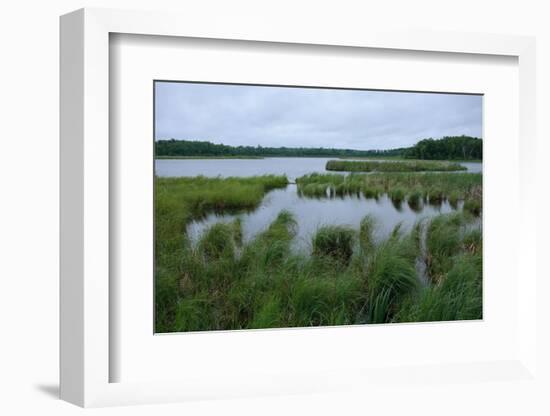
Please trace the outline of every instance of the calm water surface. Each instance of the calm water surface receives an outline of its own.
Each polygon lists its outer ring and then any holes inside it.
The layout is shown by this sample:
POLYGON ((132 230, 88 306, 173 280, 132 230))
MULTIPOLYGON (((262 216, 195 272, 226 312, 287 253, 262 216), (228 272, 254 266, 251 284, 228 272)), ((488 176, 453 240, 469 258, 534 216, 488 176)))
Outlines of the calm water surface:
MULTIPOLYGON (((338 197, 330 199, 326 198, 319 199, 299 196, 295 185, 291 184, 284 189, 279 189, 271 191, 267 194, 258 208, 250 212, 244 212, 233 214, 219 214, 211 213, 204 219, 192 222, 187 229, 188 235, 195 244, 207 228, 217 222, 230 222, 238 218, 242 219, 243 235, 244 241, 249 241, 260 232, 264 231, 275 219, 281 210, 287 210, 293 213, 298 225, 296 237, 294 241, 295 248, 310 252, 312 236, 319 227, 325 225, 337 225, 350 226, 358 231, 361 220, 369 213, 376 219, 376 239, 386 238, 397 224, 401 224, 401 231, 410 231, 418 220, 440 214, 452 212, 453 209, 448 202, 444 202, 439 205, 432 205, 424 204, 418 212, 413 211, 405 201, 399 206, 395 206, 387 196, 382 196, 377 200, 354 196, 338 197)), ((461 209, 461 204, 456 208, 461 209)))
MULTIPOLYGON (((155 170, 157 175, 165 177, 192 176, 203 175, 209 177, 213 177, 220 176, 224 177, 235 176, 241 177, 259 175, 272 174, 281 175, 286 174, 291 181, 306 174, 315 172, 322 173, 328 173, 325 169, 327 160, 334 160, 334 158, 266 158, 264 159, 161 159, 155 161, 155 170)), ((468 168, 468 172, 481 172, 482 164, 473 162, 460 163, 468 168)))

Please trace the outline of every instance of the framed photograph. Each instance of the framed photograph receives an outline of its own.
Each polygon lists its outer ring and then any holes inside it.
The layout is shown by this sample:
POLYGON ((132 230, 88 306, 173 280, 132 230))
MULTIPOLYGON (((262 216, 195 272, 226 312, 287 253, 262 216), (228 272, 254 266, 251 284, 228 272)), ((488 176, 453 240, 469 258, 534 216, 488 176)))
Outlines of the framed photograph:
POLYGON ((396 389, 460 381, 482 389, 491 383, 538 383, 533 218, 528 215, 530 179, 534 171, 535 50, 532 38, 500 35, 369 31, 359 34, 318 33, 253 24, 236 32, 230 23, 197 24, 191 17, 154 13, 85 9, 61 17, 61 398, 81 406, 95 406, 368 389, 372 391, 396 382, 396 389))
POLYGON ((154 81, 155 173, 155 333, 327 326, 482 319, 482 95, 383 91, 355 89, 158 81, 154 81), (212 137, 223 137, 223 144, 206 140, 212 137))

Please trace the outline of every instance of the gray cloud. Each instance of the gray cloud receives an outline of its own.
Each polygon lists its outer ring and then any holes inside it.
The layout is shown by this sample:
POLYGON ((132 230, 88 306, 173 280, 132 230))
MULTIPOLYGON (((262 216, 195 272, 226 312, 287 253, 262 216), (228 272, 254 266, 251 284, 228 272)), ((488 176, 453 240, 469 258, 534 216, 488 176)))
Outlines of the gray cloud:
POLYGON ((194 140, 204 140, 232 145, 307 147, 330 147, 364 149, 383 149, 408 146, 423 138, 465 134, 478 137, 482 136, 482 96, 467 95, 320 89, 157 82, 155 92, 156 108, 155 121, 156 139, 172 138, 194 140))

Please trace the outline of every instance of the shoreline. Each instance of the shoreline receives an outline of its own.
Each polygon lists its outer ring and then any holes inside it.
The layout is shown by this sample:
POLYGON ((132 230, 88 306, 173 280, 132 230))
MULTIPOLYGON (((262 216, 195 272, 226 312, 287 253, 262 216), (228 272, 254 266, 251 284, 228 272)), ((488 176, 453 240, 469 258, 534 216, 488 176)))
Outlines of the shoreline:
POLYGON ((312 159, 333 158, 341 160, 376 160, 399 161, 403 161, 416 162, 420 161, 439 162, 473 163, 483 163, 483 160, 473 159, 472 160, 464 159, 410 159, 398 157, 362 157, 340 156, 299 156, 277 155, 269 155, 267 156, 155 156, 155 160, 218 160, 227 159, 258 160, 280 158, 305 159, 312 159))

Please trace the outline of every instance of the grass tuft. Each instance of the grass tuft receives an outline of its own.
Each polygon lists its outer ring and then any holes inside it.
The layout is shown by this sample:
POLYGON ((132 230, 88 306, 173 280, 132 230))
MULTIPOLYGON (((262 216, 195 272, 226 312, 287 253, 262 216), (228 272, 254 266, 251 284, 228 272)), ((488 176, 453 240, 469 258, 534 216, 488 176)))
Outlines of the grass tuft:
POLYGON ((313 256, 328 256, 345 264, 349 263, 352 255, 355 238, 355 231, 347 227, 341 226, 325 226, 318 229, 312 240, 313 250, 313 256))
POLYGON ((481 200, 479 199, 469 199, 464 202, 464 206, 463 209, 468 212, 475 216, 479 216, 481 213, 481 200))
POLYGON ((374 217, 370 215, 366 215, 362 220, 360 224, 359 237, 360 246, 362 250, 365 254, 370 253, 373 249, 375 245, 375 237, 374 235, 376 223, 374 217))
POLYGON ((233 258, 235 255, 236 245, 234 227, 232 224, 227 224, 219 222, 213 225, 207 229, 198 244, 198 250, 204 257, 206 261, 210 261, 224 257, 229 258, 233 258))
POLYGON ((387 241, 378 248, 370 265, 367 278, 368 308, 368 323, 380 323, 387 322, 392 319, 398 308, 400 303, 404 298, 417 290, 419 285, 414 265, 414 261, 401 254, 401 250, 398 249, 400 245, 398 241, 387 241))

